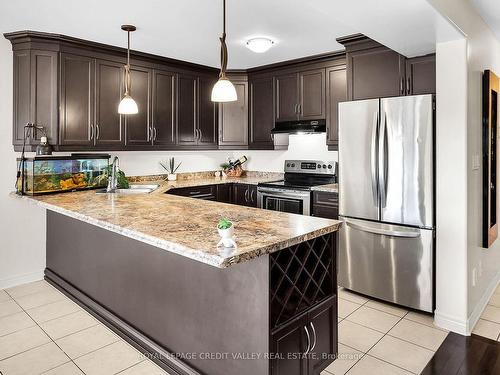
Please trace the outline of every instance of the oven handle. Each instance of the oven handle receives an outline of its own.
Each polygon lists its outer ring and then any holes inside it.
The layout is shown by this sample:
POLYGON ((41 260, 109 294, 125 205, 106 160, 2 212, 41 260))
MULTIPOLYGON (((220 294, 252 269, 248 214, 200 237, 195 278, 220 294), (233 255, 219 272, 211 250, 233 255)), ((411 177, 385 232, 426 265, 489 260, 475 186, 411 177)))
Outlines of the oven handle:
POLYGON ((279 198, 284 198, 288 197, 295 198, 306 198, 310 197, 310 193, 309 191, 305 192, 291 191, 285 191, 270 189, 262 188, 258 188, 258 193, 264 194, 269 196, 273 196, 279 198))

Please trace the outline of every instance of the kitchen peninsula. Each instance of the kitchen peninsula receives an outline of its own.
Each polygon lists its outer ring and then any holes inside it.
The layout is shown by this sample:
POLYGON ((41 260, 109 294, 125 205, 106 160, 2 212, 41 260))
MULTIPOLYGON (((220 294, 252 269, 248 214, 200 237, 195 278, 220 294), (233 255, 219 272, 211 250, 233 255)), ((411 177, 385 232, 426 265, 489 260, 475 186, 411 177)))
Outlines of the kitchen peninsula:
POLYGON ((340 225, 338 221, 189 198, 163 193, 170 187, 161 186, 155 193, 138 195, 98 194, 92 191, 25 198, 47 208, 47 258, 46 279, 78 302, 141 350, 152 355, 154 360, 173 374, 318 374, 333 361, 337 348, 336 232, 340 225), (228 217, 234 222, 237 249, 217 248, 219 237, 215 226, 221 217, 228 217))

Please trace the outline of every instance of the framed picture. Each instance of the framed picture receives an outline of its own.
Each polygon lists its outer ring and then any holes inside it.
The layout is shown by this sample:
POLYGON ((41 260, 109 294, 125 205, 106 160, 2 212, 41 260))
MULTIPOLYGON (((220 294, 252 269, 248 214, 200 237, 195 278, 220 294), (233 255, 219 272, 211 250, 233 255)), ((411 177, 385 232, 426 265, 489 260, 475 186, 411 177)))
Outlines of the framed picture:
POLYGON ((485 70, 483 76, 483 99, 482 122, 482 144, 483 166, 483 220, 482 237, 483 247, 489 248, 493 242, 497 239, 498 235, 497 192, 497 143, 498 111, 499 77, 490 70, 485 70))

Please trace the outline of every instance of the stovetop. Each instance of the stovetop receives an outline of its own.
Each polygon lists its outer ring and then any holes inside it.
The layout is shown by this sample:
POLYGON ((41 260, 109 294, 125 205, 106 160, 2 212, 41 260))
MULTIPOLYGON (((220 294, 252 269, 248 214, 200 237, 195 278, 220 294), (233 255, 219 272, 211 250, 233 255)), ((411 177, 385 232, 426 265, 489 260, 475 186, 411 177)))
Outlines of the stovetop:
POLYGON ((337 182, 336 174, 337 168, 337 163, 332 161, 302 160, 286 160, 284 168, 285 171, 284 180, 262 183, 258 185, 264 187, 301 190, 310 190, 314 186, 329 184, 337 182))

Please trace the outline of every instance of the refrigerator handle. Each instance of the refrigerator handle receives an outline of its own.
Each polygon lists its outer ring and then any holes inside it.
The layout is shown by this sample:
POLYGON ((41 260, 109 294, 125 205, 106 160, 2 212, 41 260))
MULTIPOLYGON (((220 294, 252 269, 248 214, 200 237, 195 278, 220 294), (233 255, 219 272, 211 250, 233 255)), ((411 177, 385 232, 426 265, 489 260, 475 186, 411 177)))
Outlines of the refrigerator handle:
POLYGON ((387 114, 384 112, 382 115, 380 130, 379 139, 378 152, 379 150, 379 178, 380 204, 381 207, 386 207, 387 191, 388 153, 387 125, 387 114))
POLYGON ((356 223, 346 220, 346 225, 360 231, 381 235, 387 236, 407 238, 416 238, 420 237, 420 233, 419 229, 402 231, 394 230, 387 230, 379 228, 374 228, 356 223))
POLYGON ((378 147, 377 143, 378 131, 378 120, 379 112, 375 112, 372 126, 371 145, 371 177, 373 200, 376 206, 378 206, 379 189, 378 178, 378 169, 377 164, 378 158, 377 153, 378 155, 378 147))

